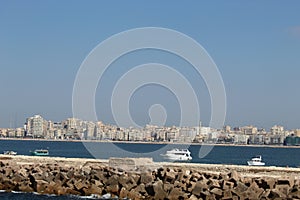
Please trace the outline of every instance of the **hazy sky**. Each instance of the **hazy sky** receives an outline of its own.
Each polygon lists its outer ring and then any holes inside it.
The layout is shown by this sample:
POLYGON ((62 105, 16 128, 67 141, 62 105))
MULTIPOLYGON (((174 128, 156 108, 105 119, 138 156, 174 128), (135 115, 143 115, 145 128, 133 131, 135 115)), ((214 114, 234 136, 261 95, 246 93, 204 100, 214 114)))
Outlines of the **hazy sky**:
MULTIPOLYGON (((288 128, 300 128, 300 20, 300 1, 208 1, 204 2, 192 1, 185 2, 173 1, 28 1, 6 1, 2 0, 0 6, 0 127, 21 126, 27 117, 39 113, 46 119, 56 121, 72 116, 72 90, 77 71, 88 53, 102 41, 114 34, 133 28, 144 27, 164 27, 179 31, 193 38, 205 48, 219 68, 225 85, 227 97, 227 108, 226 125, 239 126, 251 124, 267 128, 275 124, 281 124, 288 128)), ((166 53, 154 51, 143 51, 118 60, 100 83, 97 90, 96 103, 98 118, 106 123, 114 123, 110 110, 109 95, 115 82, 133 63, 137 64, 167 60, 171 66, 184 65, 183 61, 166 53), (117 66, 127 66, 122 68, 117 66)), ((168 112, 167 125, 177 124, 179 119, 178 101, 166 88, 150 85, 139 89, 133 96, 130 105, 133 118, 141 125, 149 122, 148 110, 151 105, 161 103, 168 112)), ((208 124, 210 117, 210 105, 209 96, 203 81, 194 77, 192 69, 181 71, 192 83, 200 100, 201 118, 204 124, 208 124)))

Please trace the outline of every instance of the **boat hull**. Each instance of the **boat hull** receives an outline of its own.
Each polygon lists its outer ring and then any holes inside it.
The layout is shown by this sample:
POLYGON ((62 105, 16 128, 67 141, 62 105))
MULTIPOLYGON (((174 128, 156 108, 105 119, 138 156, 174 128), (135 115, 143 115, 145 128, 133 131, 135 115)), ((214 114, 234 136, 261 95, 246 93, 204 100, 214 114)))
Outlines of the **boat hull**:
POLYGON ((48 156, 49 155, 49 151, 48 150, 40 149, 41 150, 36 150, 31 152, 32 155, 35 156, 48 156))
POLYGON ((166 154, 162 155, 165 159, 172 161, 188 161, 192 160, 191 153, 188 149, 173 149, 171 150, 166 152, 166 154))
POLYGON ((35 156, 48 156, 50 154, 48 153, 42 153, 32 152, 32 155, 35 156))
POLYGON ((17 155, 17 152, 11 151, 6 151, 5 150, 4 155, 17 155))
POLYGON ((263 162, 259 162, 247 161, 248 165, 251 166, 263 166, 266 164, 263 162))
POLYGON ((192 157, 180 156, 172 156, 166 155, 165 158, 169 160, 176 161, 188 161, 192 160, 192 157))

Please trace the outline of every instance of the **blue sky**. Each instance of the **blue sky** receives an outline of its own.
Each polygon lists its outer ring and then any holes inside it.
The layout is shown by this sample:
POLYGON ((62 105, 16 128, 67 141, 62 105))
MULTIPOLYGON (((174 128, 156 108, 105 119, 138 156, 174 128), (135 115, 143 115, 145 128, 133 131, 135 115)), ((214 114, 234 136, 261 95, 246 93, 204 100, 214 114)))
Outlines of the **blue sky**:
MULTIPOLYGON (((193 38, 204 47, 216 63, 222 75, 227 95, 227 109, 226 124, 237 126, 251 124, 267 128, 275 124, 281 124, 288 128, 300 128, 300 86, 300 22, 300 1, 221 1, 205 2, 191 1, 187 2, 171 1, 91 1, 87 2, 83 1, 0 1, 0 127, 21 126, 27 117, 38 113, 50 120, 59 121, 72 115, 72 90, 77 71, 85 58, 92 49, 102 41, 114 34, 133 28, 153 26, 173 29, 181 32, 193 38)), ((161 87, 156 91, 155 86, 139 90, 134 96, 135 100, 131 101, 131 107, 136 106, 141 109, 132 109, 132 115, 141 125, 149 120, 145 107, 161 101, 170 113, 166 124, 170 125, 178 123, 178 105, 170 93, 161 87), (172 99, 169 104, 163 101, 168 98, 172 99)), ((101 94, 108 94, 114 82, 109 82, 110 78, 119 73, 117 66, 108 73, 105 85, 99 85, 96 98, 98 118, 106 123, 114 123, 112 116, 107 106, 109 100, 101 94)), ((187 71, 186 76, 191 82, 195 82, 201 101, 201 118, 204 124, 208 124, 210 117, 209 96, 202 81, 194 78, 191 71, 187 71)), ((146 62, 151 61, 146 55, 136 55, 135 59, 146 62)), ((155 57, 156 61, 161 59, 156 52, 152 52, 150 57, 155 57)), ((170 63, 180 63, 175 59, 170 58, 170 63)), ((117 80, 117 76, 110 80, 117 80)))

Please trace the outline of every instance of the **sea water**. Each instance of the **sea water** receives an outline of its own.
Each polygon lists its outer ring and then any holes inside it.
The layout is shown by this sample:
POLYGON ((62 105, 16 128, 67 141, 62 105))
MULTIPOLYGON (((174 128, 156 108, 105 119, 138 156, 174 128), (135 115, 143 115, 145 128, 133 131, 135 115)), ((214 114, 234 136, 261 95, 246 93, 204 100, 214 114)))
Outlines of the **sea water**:
MULTIPOLYGON (((152 157, 154 161, 160 162, 165 161, 163 156, 160 155, 162 150, 176 148, 188 148, 191 152, 193 158, 192 163, 221 164, 247 165, 247 160, 256 155, 262 155, 263 159, 267 166, 296 167, 300 166, 300 148, 288 147, 249 146, 235 146, 231 145, 225 146, 216 145, 206 146, 197 145, 161 144, 131 143, 115 143, 113 144, 109 142, 88 142, 52 141, 13 140, 0 140, 0 152, 8 150, 16 151, 20 155, 30 155, 30 151, 36 149, 45 148, 49 149, 50 155, 48 156, 59 157, 95 158, 107 159, 111 157, 152 157), (202 151, 204 154, 198 153, 202 151)), ((0 199, 28 199, 32 200, 39 199, 56 199, 60 200, 69 199, 92 199, 92 197, 60 196, 31 194, 25 193, 7 193, 2 191, 0 194, 0 199)))
POLYGON ((223 146, 217 145, 213 146, 209 146, 209 150, 211 149, 206 156, 199 155, 200 150, 208 150, 200 145, 196 145, 162 144, 130 143, 121 143, 99 142, 85 142, 49 141, 16 140, 0 140, 0 153, 7 150, 16 151, 20 155, 30 155, 30 151, 37 149, 49 149, 50 156, 56 157, 79 158, 91 158, 108 159, 111 157, 152 157, 154 161, 160 162, 165 161, 163 156, 160 154, 165 153, 165 149, 169 150, 173 148, 188 148, 191 152, 193 158, 192 163, 224 164, 247 165, 247 160, 256 155, 262 155, 263 160, 266 164, 266 166, 296 167, 300 166, 300 148, 288 147, 249 146, 235 146, 231 145, 227 146, 223 146))

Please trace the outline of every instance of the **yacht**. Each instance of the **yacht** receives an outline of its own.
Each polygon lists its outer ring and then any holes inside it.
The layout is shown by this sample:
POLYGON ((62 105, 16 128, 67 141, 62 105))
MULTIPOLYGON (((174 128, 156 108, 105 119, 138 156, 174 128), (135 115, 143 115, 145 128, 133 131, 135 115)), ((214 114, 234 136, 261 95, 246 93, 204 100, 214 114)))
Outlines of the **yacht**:
POLYGON ((49 151, 46 149, 37 149, 31 152, 33 154, 31 155, 38 156, 48 156, 49 155, 49 151))
POLYGON ((174 161, 188 161, 192 160, 191 153, 188 149, 179 149, 175 148, 177 149, 173 149, 166 152, 166 154, 161 155, 164 156, 166 159, 174 161))
POLYGON ((252 157, 252 159, 248 161, 247 162, 249 166, 264 166, 265 164, 266 163, 262 162, 262 156, 261 155, 257 155, 259 156, 252 157))

